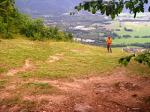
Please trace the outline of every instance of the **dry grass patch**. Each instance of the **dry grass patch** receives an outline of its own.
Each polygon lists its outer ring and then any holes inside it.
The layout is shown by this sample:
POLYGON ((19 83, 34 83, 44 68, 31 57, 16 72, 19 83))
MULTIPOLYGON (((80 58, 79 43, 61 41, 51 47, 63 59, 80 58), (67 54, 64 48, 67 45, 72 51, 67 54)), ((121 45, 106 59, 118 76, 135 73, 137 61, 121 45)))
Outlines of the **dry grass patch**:
POLYGON ((47 83, 35 82, 28 82, 30 83, 25 83, 20 86, 22 87, 19 87, 20 92, 24 94, 31 95, 35 95, 46 94, 50 94, 57 93, 57 91, 59 91, 57 88, 47 83), (23 90, 24 92, 25 93, 22 92, 23 90))
POLYGON ((8 82, 5 80, 0 80, 0 90, 5 88, 5 84, 8 82))

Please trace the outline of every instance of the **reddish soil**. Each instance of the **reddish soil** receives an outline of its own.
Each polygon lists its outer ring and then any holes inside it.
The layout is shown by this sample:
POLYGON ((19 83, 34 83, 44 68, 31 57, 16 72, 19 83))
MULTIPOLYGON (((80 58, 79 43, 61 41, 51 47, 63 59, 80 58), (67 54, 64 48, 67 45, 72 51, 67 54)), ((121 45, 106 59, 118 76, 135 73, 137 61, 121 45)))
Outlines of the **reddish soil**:
MULTIPOLYGON (((150 112, 150 78, 148 77, 143 77, 132 75, 133 76, 128 76, 125 68, 119 68, 115 70, 114 70, 111 74, 107 75, 83 78, 76 78, 68 79, 49 80, 35 79, 31 79, 25 82, 34 82, 47 83, 55 87, 59 90, 59 94, 56 89, 57 94, 53 93, 54 94, 28 95, 22 94, 22 100, 35 102, 35 104, 31 106, 22 106, 22 104, 11 105, 5 105, 0 103, 0 112, 150 112)), ((1 98, 0 99, 4 99, 11 96, 9 93, 8 88, 11 92, 11 90, 15 89, 15 85, 13 85, 0 92, 4 94, 0 94, 1 98)), ((25 83, 24 81, 20 81, 20 83, 25 83)))

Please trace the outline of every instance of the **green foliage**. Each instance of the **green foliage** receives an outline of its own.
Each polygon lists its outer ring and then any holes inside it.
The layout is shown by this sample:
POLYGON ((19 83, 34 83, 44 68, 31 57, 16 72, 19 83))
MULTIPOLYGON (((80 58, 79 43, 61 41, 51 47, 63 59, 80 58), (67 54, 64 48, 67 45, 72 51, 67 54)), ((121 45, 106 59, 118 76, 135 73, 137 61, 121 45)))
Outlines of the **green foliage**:
POLYGON ((144 53, 143 53, 139 55, 136 57, 135 58, 136 61, 140 63, 142 63, 149 66, 150 68, 150 52, 146 52, 144 53))
POLYGON ((15 16, 16 11, 14 7, 14 1, 12 0, 4 0, 0 1, 0 7, 1 5, 0 10, 0 33, 4 35, 1 35, 5 38, 12 38, 13 26, 14 25, 13 21, 14 21, 13 19, 15 16))
POLYGON ((136 57, 135 54, 121 58, 119 59, 119 63, 125 66, 127 66, 130 61, 134 56, 135 58, 133 59, 139 63, 147 65, 150 67, 150 52, 148 51, 145 52, 140 54, 139 53, 136 57))
POLYGON ((130 61, 132 57, 135 57, 135 54, 132 54, 132 55, 120 58, 119 61, 119 63, 125 66, 127 66, 130 61))
POLYGON ((15 1, 13 0, 1 0, 0 3, 0 33, 2 33, 5 38, 11 38, 12 36, 12 30, 11 30, 13 23, 12 25, 13 21, 12 23, 13 19, 13 17, 14 17, 16 12, 15 5, 14 7, 15 1))
POLYGON ((0 17, 0 32, 3 33, 4 33, 6 28, 6 24, 4 22, 2 17, 0 17))
MULTIPOLYGON (((116 15, 118 16, 123 10, 125 8, 130 10, 130 13, 134 13, 134 18, 135 18, 137 13, 142 12, 144 12, 144 5, 147 4, 148 4, 148 0, 127 0, 129 1, 125 0, 108 0, 110 1, 102 0, 96 0, 92 1, 92 0, 90 1, 85 1, 82 3, 81 3, 77 6, 74 8, 77 9, 79 11, 83 9, 84 10, 88 11, 94 14, 98 11, 102 12, 100 13, 102 14, 106 14, 107 16, 111 16, 112 19, 114 19, 116 15)), ((150 6, 148 11, 150 12, 150 6)))
POLYGON ((4 17, 6 20, 7 22, 7 17, 12 14, 12 13, 16 11, 15 6, 14 7, 15 1, 13 0, 1 0, 0 3, 0 16, 4 17))
POLYGON ((49 27, 44 25, 44 21, 41 19, 32 19, 31 17, 18 13, 20 12, 15 12, 15 13, 12 17, 8 17, 8 19, 7 23, 5 22, 3 17, 0 16, 0 34, 4 35, 3 36, 3 37, 8 38, 12 38, 12 35, 18 33, 22 34, 26 36, 32 40, 42 40, 47 39, 64 40, 72 40, 73 37, 72 34, 67 33, 65 32, 59 31, 59 29, 55 27, 49 27))
POLYGON ((23 20, 19 23, 23 23, 24 24, 20 25, 20 33, 25 35, 31 39, 34 40, 41 40, 48 39, 63 40, 72 40, 73 37, 71 37, 73 36, 64 32, 59 31, 59 29, 55 27, 51 27, 45 26, 43 20, 41 19, 32 19, 29 17, 22 17, 23 20))

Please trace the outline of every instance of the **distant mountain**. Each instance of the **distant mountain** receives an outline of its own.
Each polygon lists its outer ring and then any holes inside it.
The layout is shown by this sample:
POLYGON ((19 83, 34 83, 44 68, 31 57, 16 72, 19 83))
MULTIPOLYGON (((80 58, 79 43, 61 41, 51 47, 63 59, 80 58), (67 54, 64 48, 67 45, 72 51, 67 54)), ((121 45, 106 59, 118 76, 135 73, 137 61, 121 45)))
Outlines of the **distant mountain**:
POLYGON ((69 12, 73 10, 76 5, 80 2, 82 1, 80 0, 16 0, 16 5, 19 9, 20 10, 25 13, 27 13, 33 15, 61 15, 61 14, 69 12))

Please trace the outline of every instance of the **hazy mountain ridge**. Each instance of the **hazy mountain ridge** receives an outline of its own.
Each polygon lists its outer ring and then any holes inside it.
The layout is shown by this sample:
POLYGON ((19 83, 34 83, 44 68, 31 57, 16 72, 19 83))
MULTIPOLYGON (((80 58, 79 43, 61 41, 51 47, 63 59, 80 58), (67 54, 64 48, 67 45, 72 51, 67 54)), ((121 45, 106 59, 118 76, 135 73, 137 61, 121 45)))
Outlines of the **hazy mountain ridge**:
MULTIPOLYGON (((65 13, 73 11, 75 6, 84 0, 16 0, 16 4, 19 9, 20 10, 25 13, 27 13, 33 16, 36 15, 53 15, 53 16, 57 15, 57 16, 62 14, 65 13)), ((149 4, 150 6, 150 2, 148 5, 145 5, 145 11, 149 10, 148 9, 149 4)), ((124 10, 124 12, 129 12, 126 10, 124 10)))
POLYGON ((38 14, 41 15, 39 14, 52 15, 58 15, 69 12, 73 10, 74 10, 75 5, 76 5, 80 2, 82 1, 80 0, 16 0, 16 4, 19 9, 23 12, 33 15, 36 14, 34 15, 38 14))

